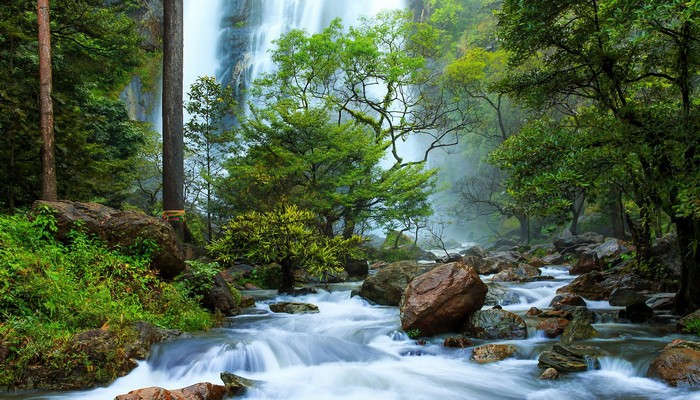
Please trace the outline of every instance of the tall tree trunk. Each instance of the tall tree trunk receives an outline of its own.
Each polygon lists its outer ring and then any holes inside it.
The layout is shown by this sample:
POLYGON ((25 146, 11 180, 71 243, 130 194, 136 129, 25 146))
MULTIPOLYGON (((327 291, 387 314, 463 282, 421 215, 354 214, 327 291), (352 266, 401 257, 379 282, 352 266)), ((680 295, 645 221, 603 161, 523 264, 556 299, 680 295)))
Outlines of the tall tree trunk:
POLYGON ((527 215, 522 213, 515 213, 514 215, 519 222, 520 230, 520 239, 521 243, 526 244, 530 244, 530 232, 529 219, 527 215))
POLYGON ((698 251, 698 245, 700 242, 700 220, 687 217, 681 217, 674 220, 677 231, 678 242, 681 254, 681 274, 678 291, 675 298, 674 307, 674 312, 680 315, 684 315, 700 308, 700 270, 700 251, 698 251))
POLYGON ((39 97, 40 119, 40 129, 43 142, 41 154, 42 164, 42 200, 53 201, 58 199, 57 191, 55 157, 54 117, 53 112, 53 106, 51 97, 52 87, 51 49, 50 32, 49 0, 38 0, 37 5, 38 27, 39 61, 39 76, 40 84, 39 97))
POLYGON ((294 264, 290 259, 285 259, 280 262, 282 275, 282 281, 277 291, 281 294, 292 294, 294 291, 295 280, 294 273, 294 264))
POLYGON ((585 203, 585 195, 581 191, 572 204, 570 208, 572 215, 572 220, 569 229, 572 235, 578 235, 578 222, 584 207, 585 203))
POLYGON ((608 193, 607 199, 605 201, 605 206, 609 214, 612 231, 612 236, 619 239, 624 239, 626 236, 625 228, 624 211, 622 200, 622 195, 620 190, 616 188, 611 188, 608 193))
POLYGON ((184 214, 184 150, 183 127, 183 0, 165 0, 163 5, 164 17, 163 58, 163 92, 162 96, 163 130, 163 203, 164 215, 173 227, 179 239, 183 241, 185 237, 184 214))

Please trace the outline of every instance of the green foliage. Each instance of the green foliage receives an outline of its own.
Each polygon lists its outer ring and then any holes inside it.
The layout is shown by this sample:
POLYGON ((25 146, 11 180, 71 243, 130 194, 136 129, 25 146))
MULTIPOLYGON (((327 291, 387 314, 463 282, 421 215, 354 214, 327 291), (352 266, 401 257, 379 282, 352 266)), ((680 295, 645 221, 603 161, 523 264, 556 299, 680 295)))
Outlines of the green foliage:
POLYGON ((208 263, 196 260, 188 260, 186 263, 187 267, 185 271, 176 277, 175 281, 180 283, 187 291, 195 296, 203 294, 212 288, 213 283, 213 279, 221 270, 220 266, 217 262, 208 263))
POLYGON ((343 262, 354 253, 354 249, 361 240, 357 237, 345 239, 339 237, 329 238, 320 234, 315 227, 316 216, 312 212, 300 209, 293 205, 279 207, 269 212, 262 213, 250 212, 242 215, 229 222, 224 228, 222 237, 209 245, 209 250, 215 255, 216 259, 226 265, 232 264, 236 259, 243 259, 259 264, 278 263, 288 270, 295 268, 304 268, 312 275, 323 278, 328 274, 340 272, 343 262))
POLYGON ((693 333, 699 336, 700 336, 700 319, 691 319, 687 324, 686 329, 685 327, 685 332, 689 333, 693 333))
MULTIPOLYGON (((69 197, 74 200, 99 200, 118 206, 123 199, 123 191, 131 180, 129 167, 143 134, 140 126, 128 120, 123 104, 117 100, 118 93, 127 83, 140 60, 140 42, 134 22, 127 14, 128 6, 122 2, 107 2, 92 0, 66 0, 51 5, 53 88, 57 169, 60 198, 69 197)), ((38 81, 38 60, 36 46, 36 2, 11 0, 0 4, 0 110, 0 141, 4 144, 0 150, 0 208, 28 206, 38 195, 40 184, 40 156, 39 116, 37 99, 38 81)))
MULTIPOLYGON (((173 285, 161 281, 150 268, 150 254, 132 252, 129 256, 109 249, 97 240, 79 232, 71 232, 69 244, 55 242, 51 233, 55 228, 55 221, 49 212, 38 212, 32 221, 20 216, 10 217, 0 215, 0 343, 10 350, 0 377, 0 383, 11 384, 31 363, 69 363, 66 353, 62 359, 60 354, 70 336, 80 331, 99 328, 105 324, 119 331, 138 321, 146 321, 165 328, 176 328, 189 331, 206 329, 213 324, 212 317, 173 285)), ((147 253, 152 246, 145 244, 140 250, 147 253)))
POLYGON ((413 329, 406 331, 406 333, 408 336, 408 337, 412 339, 416 339, 420 337, 421 336, 421 332, 420 329, 416 328, 414 329, 413 329))

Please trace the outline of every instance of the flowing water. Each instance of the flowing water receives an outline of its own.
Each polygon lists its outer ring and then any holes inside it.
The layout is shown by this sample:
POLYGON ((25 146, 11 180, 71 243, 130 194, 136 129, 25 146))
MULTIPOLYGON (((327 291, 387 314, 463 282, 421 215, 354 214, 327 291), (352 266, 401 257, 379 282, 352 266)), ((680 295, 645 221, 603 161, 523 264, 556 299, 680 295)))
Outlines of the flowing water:
MULTIPOLYGON (((541 381, 537 358, 541 352, 557 342, 531 330, 529 339, 505 341, 519 348, 514 358, 490 364, 479 364, 469 360, 471 348, 455 349, 442 347, 443 336, 431 338, 423 346, 408 338, 401 328, 397 307, 377 306, 350 294, 355 285, 332 286, 331 291, 292 298, 287 296, 277 297, 272 291, 250 292, 258 298, 256 307, 228 320, 226 326, 186 339, 156 345, 149 359, 140 363, 134 371, 105 388, 79 392, 22 395, 21 399, 108 399, 141 387, 158 386, 174 389, 205 381, 221 384, 219 373, 227 371, 259 382, 242 397, 248 399, 524 399, 532 400, 593 399, 700 399, 700 393, 674 388, 644 376, 649 363, 667 343, 677 337, 670 324, 622 324, 613 320, 595 324, 602 337, 584 343, 601 347, 609 354, 602 358, 600 369, 568 374, 555 381, 541 381), (296 315, 270 313, 268 304, 279 300, 308 302, 318 305, 321 313, 296 315)), ((523 315, 531 306, 546 307, 558 288, 571 280, 565 268, 548 267, 542 273, 556 277, 551 281, 509 285, 519 300, 503 308, 523 315)), ((610 307, 594 301, 588 306, 603 315, 610 307)), ((475 346, 485 342, 476 340, 475 346)))

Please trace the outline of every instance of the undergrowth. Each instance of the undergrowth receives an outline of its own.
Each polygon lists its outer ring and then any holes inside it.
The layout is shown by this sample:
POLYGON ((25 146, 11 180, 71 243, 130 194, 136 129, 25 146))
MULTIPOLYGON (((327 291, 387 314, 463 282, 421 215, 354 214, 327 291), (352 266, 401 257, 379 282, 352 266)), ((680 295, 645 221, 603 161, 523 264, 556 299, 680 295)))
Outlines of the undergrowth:
POLYGON ((163 282, 150 268, 150 254, 155 246, 148 242, 124 252, 109 249, 98 240, 80 232, 71 232, 68 244, 55 241, 56 221, 49 212, 41 212, 31 220, 24 216, 0 216, 0 362, 4 367, 0 372, 0 387, 8 387, 21 380, 25 370, 35 364, 53 363, 59 369, 81 361, 64 351, 73 334, 102 327, 126 336, 130 326, 139 321, 146 321, 160 327, 192 331, 209 329, 214 322, 212 316, 198 305, 181 286, 163 282))

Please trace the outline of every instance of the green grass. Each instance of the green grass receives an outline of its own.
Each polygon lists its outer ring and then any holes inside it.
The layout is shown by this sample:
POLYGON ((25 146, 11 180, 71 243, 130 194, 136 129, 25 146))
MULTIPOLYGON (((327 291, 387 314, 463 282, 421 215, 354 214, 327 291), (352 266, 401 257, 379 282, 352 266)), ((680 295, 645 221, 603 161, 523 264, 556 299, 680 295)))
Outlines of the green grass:
MULTIPOLYGON (((192 331, 209 329, 214 322, 212 315, 201 308, 184 287, 161 281, 150 267, 150 253, 153 249, 152 243, 144 243, 137 249, 111 250, 99 241, 79 232, 71 233, 69 243, 60 243, 52 238, 57 225, 49 213, 40 213, 31 221, 25 216, 0 216, 0 347, 5 349, 6 354, 0 374, 0 387, 10 387, 21 381, 27 368, 32 365, 54 365, 58 368, 69 369, 76 363, 88 362, 65 350, 70 346, 69 339, 78 332, 107 326, 120 337, 129 335, 132 323, 144 321, 160 327, 192 331)), ((106 378, 115 371, 101 370, 94 373, 97 378, 106 378)))

